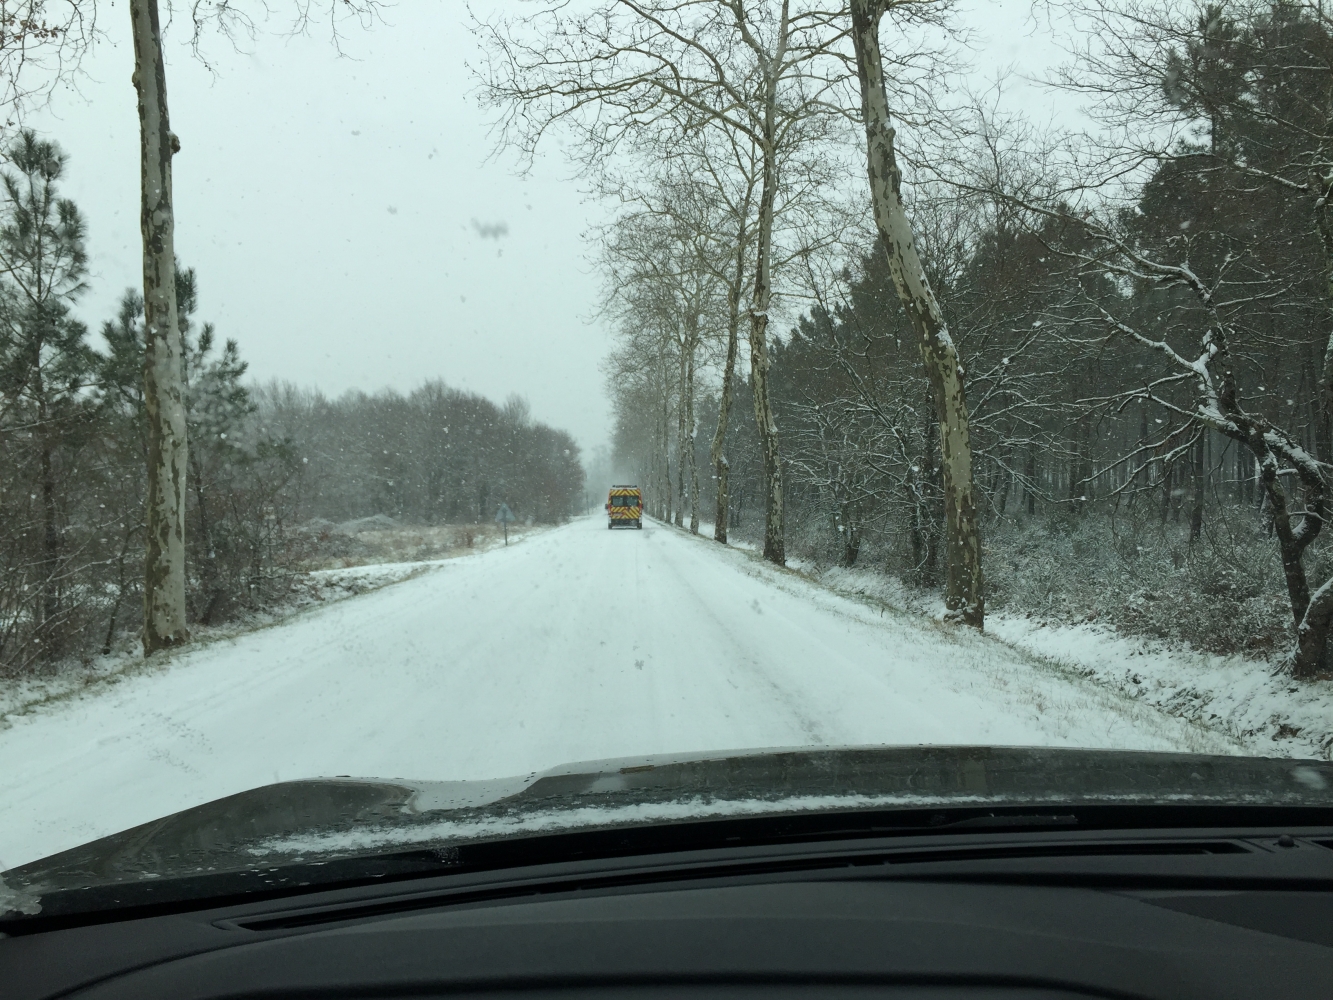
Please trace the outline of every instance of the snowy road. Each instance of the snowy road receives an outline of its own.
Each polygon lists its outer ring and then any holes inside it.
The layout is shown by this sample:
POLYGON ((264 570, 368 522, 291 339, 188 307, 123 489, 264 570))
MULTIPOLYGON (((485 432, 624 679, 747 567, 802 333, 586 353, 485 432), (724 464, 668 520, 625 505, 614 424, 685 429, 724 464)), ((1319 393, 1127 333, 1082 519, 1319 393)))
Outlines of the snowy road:
POLYGON ((864 606, 714 544, 650 522, 643 531, 608 531, 599 516, 526 538, 522 544, 450 561, 421 577, 305 614, 283 625, 179 654, 163 668, 147 667, 90 693, 7 719, 0 731, 0 868, 11 867, 191 805, 272 781, 326 775, 459 779, 507 776, 577 760, 668 752, 808 744, 913 743, 1049 744, 1228 751, 1222 739, 1120 698, 988 638, 864 606))

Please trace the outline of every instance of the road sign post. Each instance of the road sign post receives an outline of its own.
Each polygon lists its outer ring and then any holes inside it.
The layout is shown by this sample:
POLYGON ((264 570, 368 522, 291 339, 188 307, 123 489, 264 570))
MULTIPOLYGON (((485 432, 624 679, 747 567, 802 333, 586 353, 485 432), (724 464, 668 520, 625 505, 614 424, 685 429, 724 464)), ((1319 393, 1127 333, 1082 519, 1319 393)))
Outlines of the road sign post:
POLYGON ((503 503, 499 505, 495 519, 497 523, 501 523, 503 528, 505 545, 508 545, 507 530, 508 523, 517 519, 506 503, 503 503))

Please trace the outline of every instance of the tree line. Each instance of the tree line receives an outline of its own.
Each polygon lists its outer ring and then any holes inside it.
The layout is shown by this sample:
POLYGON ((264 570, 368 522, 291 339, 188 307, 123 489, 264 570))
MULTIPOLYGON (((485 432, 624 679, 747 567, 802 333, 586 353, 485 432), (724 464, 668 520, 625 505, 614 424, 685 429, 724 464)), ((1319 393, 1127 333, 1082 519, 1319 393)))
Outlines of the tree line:
MULTIPOLYGON (((186 396, 186 345, 182 329, 177 325, 175 223, 172 163, 183 146, 170 121, 163 25, 157 0, 132 0, 126 5, 133 53, 132 84, 136 93, 140 144, 140 207, 143 277, 141 303, 143 315, 142 416, 145 428, 145 523, 141 538, 144 549, 142 588, 144 611, 141 635, 146 655, 189 640, 186 568, 187 470, 190 466, 186 396)), ((68 0, 54 7, 43 0, 19 0, 4 13, 4 44, 0 46, 0 103, 7 109, 6 130, 75 79, 83 58, 106 33, 97 16, 109 5, 93 0, 68 0)), ((201 59, 205 35, 215 32, 233 44, 239 35, 255 35, 258 23, 275 12, 266 4, 194 2, 182 19, 193 55, 201 59)), ((380 0, 300 0, 290 6, 292 32, 304 32, 319 20, 336 48, 341 46, 347 23, 367 25, 378 19, 380 0)))
POLYGON ((513 395, 501 406, 477 394, 450 387, 436 379, 405 395, 390 391, 371 394, 352 392, 331 401, 317 392, 285 385, 267 386, 255 394, 267 431, 299 444, 307 499, 303 510, 309 517, 338 522, 376 514, 425 525, 491 522, 502 502, 521 520, 558 524, 585 509, 584 478, 579 447, 568 433, 533 420, 526 400, 513 395))
POLYGON ((528 157, 548 132, 559 129, 601 192, 623 206, 599 242, 605 311, 619 337, 607 365, 619 461, 646 484, 650 513, 697 531, 708 517, 720 542, 744 506, 763 508, 763 555, 781 564, 793 542, 807 559, 880 567, 942 594, 949 617, 981 627, 988 595, 1022 611, 1083 588, 1086 609, 1169 631, 1193 619, 1192 640, 1235 650, 1259 635, 1286 645, 1286 668, 1303 679, 1327 672, 1333 573, 1323 540, 1333 442, 1333 20, 1320 4, 1290 0, 1186 4, 1137 0, 1069 0, 1040 6, 1071 31, 1070 59, 1050 83, 1083 97, 1093 124, 1077 131, 1041 127, 949 86, 951 4, 856 0, 843 4, 624 1, 579 14, 560 8, 477 23, 491 54, 482 87, 508 142, 528 157), (742 402, 754 419, 733 419, 742 402))
MULTIPOLYGON (((501 501, 525 518, 556 523, 583 509, 583 477, 578 448, 568 434, 533 421, 521 398, 498 406, 480 396, 430 381, 409 395, 353 393, 335 400, 289 386, 250 387, 238 344, 197 319, 196 271, 173 266, 174 328, 181 332, 184 420, 190 443, 182 479, 185 621, 212 626, 272 605, 288 595, 294 579, 320 559, 320 537, 309 525, 380 514, 422 525, 490 520, 501 501)), ((145 590, 144 551, 151 499, 147 469, 154 456, 144 375, 147 329, 143 297, 129 290, 95 338, 73 311, 87 287, 88 231, 77 205, 59 194, 68 160, 56 143, 22 130, 5 151, 0 210, 0 673, 13 676, 49 669, 66 658, 106 653, 143 633, 145 590)))

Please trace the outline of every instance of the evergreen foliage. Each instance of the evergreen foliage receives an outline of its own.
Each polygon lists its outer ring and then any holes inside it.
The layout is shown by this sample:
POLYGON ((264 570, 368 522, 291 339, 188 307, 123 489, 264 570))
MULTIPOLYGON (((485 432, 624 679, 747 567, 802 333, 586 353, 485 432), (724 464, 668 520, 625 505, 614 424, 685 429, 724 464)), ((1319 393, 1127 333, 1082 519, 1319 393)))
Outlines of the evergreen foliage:
MULTIPOLYGON (((409 395, 354 393, 335 401, 287 387, 250 388, 237 339, 220 340, 212 324, 197 324, 198 284, 195 270, 176 265, 177 318, 183 336, 189 454, 186 519, 188 613, 192 624, 216 625, 282 602, 298 576, 320 558, 324 524, 380 514, 413 525, 489 521, 501 501, 525 519, 557 523, 583 508, 583 477, 578 448, 568 434, 532 421, 526 402, 516 397, 501 406, 433 380, 409 395)), ((142 621, 147 441, 144 394, 144 309, 141 294, 129 289, 95 345, 70 310, 86 287, 86 228, 75 203, 58 195, 67 160, 58 145, 23 130, 6 151, 0 219, 0 676, 53 669, 63 657, 86 657, 132 643, 142 621)))
MULTIPOLYGON (((1333 22, 1314 6, 1283 2, 1116 5, 1094 5, 1108 25, 1124 8, 1124 35, 1099 39, 1111 55, 1070 70, 1072 84, 1098 96, 1120 144, 1105 154, 1118 165, 1133 142, 1143 170, 1117 174, 1116 195, 1071 206, 1057 192, 1078 187, 1033 145, 1002 143, 991 125, 976 128, 977 167, 962 149, 936 171, 942 182, 917 188, 913 208, 927 266, 965 367, 976 486, 981 494, 992 606, 1071 619, 1100 614, 1130 628, 1227 651, 1292 649, 1328 626, 1330 563, 1327 530, 1333 447, 1333 22), (1200 387, 1204 360, 1218 389, 1216 405, 1200 387), (1164 149, 1151 144, 1170 127, 1178 137, 1164 149)), ((932 591, 941 586, 942 497, 938 445, 921 360, 892 286, 882 247, 868 246, 848 272, 799 289, 816 302, 770 351, 792 554, 821 565, 873 566, 932 591)), ((654 406, 675 412, 681 401, 638 380, 612 379, 619 467, 647 471, 682 459, 652 432, 654 406)), ((752 430, 740 425, 728 431, 733 500, 762 488, 752 430)), ((1288 664, 1302 678, 1328 670, 1328 656, 1302 647, 1288 664)), ((738 532, 757 543, 753 521, 738 532)))

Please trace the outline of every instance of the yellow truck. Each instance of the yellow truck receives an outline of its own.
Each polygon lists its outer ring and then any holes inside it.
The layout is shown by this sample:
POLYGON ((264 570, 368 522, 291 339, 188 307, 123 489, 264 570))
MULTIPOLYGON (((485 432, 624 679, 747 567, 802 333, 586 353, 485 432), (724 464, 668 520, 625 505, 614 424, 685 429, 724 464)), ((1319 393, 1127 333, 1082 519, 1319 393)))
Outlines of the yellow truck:
POLYGON ((606 509, 608 514, 608 528, 627 527, 642 529, 642 497, 640 487, 633 485, 615 485, 610 488, 606 509))

